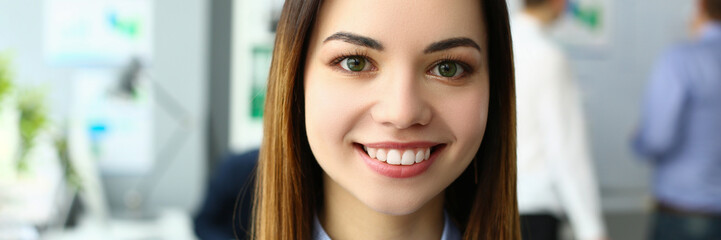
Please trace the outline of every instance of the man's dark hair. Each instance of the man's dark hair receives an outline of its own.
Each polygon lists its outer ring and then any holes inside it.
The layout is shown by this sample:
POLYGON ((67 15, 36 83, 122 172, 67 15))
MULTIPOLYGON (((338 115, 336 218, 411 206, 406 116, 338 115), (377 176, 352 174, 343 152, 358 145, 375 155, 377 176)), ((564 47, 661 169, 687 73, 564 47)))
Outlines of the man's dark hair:
POLYGON ((533 8, 541 6, 549 2, 549 0, 524 0, 525 6, 525 8, 533 8))
POLYGON ((706 10, 706 14, 712 19, 717 21, 721 21, 721 0, 704 0, 704 6, 706 10))

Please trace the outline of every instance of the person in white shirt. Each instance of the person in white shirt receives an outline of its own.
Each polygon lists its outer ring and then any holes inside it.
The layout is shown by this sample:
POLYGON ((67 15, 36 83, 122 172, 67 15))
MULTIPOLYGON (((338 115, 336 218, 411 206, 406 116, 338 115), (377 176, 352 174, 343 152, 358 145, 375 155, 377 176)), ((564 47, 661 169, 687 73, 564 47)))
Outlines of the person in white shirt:
POLYGON ((565 8, 565 0, 525 0, 525 9, 513 18, 511 24, 516 74, 517 104, 517 133, 518 201, 523 239, 559 239, 559 217, 567 216, 577 239, 605 239, 606 235, 599 205, 598 191, 588 147, 581 101, 576 84, 572 78, 566 57, 558 46, 553 43, 549 36, 548 29, 561 15, 565 8))

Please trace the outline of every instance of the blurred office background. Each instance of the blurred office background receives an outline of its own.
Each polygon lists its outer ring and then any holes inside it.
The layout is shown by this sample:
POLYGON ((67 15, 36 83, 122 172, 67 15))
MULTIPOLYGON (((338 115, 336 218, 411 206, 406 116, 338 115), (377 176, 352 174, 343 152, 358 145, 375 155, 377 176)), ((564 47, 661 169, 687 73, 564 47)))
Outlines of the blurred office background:
MULTIPOLYGON (((106 239, 195 239, 192 220, 201 207, 209 180, 224 157, 257 148, 260 142, 264 85, 272 49, 274 25, 284 1, 218 0, 0 0, 0 60, 0 69, 8 69, 13 88, 4 96, 0 90, 0 146, 0 212, 0 239, 106 239), (21 130, 11 130, 23 120, 21 110, 15 107, 28 96, 45 106, 38 111, 46 118, 22 167, 16 164, 22 151, 21 130), (68 175, 67 166, 73 167, 74 173, 68 175), (81 204, 83 211, 75 211, 81 204)), ((667 46, 685 39, 694 1, 682 0, 570 0, 580 11, 569 10, 555 35, 567 52, 582 90, 591 139, 593 158, 600 186, 603 209, 611 239, 645 239, 647 215, 651 207, 647 166, 640 164, 630 150, 629 141, 638 119, 642 92, 654 61, 667 46)), ((519 1, 510 1, 511 10, 517 12, 519 1)))

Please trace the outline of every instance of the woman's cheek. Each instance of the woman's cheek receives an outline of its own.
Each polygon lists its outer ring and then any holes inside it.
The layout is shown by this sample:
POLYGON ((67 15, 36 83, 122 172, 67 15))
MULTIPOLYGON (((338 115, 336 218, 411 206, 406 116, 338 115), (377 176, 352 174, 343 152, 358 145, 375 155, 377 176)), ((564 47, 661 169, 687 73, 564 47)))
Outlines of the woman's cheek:
POLYGON ((347 86, 347 79, 340 79, 327 72, 314 69, 310 69, 305 76, 305 110, 306 128, 310 144, 314 153, 318 154, 317 158, 320 160, 327 154, 338 154, 339 146, 343 145, 347 133, 351 130, 354 125, 353 119, 359 114, 358 109, 362 104, 362 93, 354 91, 353 87, 347 86))
POLYGON ((488 105, 489 97, 487 85, 484 84, 470 88, 466 91, 459 93, 449 94, 440 108, 439 114, 445 119, 459 141, 465 142, 469 141, 475 144, 473 140, 481 138, 484 133, 488 115, 488 105))

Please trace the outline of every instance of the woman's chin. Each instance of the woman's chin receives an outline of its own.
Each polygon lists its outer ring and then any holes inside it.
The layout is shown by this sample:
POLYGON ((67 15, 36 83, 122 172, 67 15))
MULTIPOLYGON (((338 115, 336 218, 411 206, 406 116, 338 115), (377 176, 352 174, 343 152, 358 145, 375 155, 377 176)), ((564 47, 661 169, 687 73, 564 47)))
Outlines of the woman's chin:
POLYGON ((420 208, 420 206, 408 206, 406 205, 398 206, 387 204, 385 204, 381 206, 369 206, 371 209, 379 213, 386 214, 384 215, 401 216, 408 215, 417 212, 420 208))
POLYGON ((386 195, 386 197, 382 199, 366 201, 362 201, 367 207, 376 212, 383 214, 395 216, 402 216, 412 214, 418 211, 427 204, 429 199, 425 199, 420 197, 410 197, 406 196, 402 197, 394 197, 391 195, 386 195))

